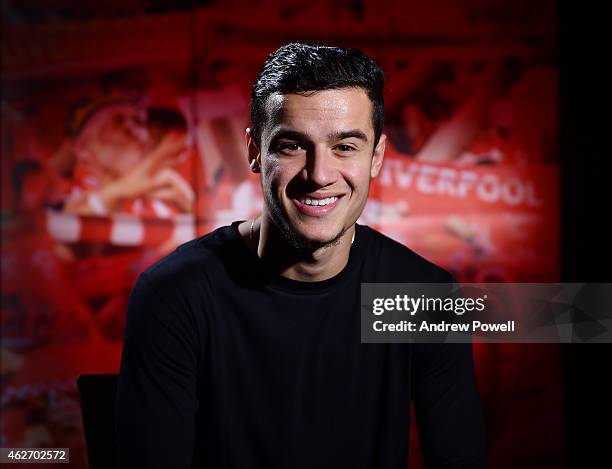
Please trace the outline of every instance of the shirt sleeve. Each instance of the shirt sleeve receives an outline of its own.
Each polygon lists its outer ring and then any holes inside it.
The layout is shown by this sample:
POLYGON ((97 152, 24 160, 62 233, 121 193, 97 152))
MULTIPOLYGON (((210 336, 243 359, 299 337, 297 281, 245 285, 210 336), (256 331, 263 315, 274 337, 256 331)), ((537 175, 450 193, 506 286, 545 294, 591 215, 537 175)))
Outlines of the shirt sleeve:
POLYGON ((120 468, 171 468, 180 469, 191 467, 194 449, 195 427, 195 414, 198 408, 197 389, 197 374, 199 359, 197 330, 187 312, 180 309, 175 310, 157 293, 144 272, 139 278, 130 295, 115 408, 117 461, 120 468))
POLYGON ((473 365, 472 344, 443 343, 441 344, 415 344, 413 366, 413 399, 416 418, 426 468, 487 468, 483 418, 480 399, 476 385, 473 365))

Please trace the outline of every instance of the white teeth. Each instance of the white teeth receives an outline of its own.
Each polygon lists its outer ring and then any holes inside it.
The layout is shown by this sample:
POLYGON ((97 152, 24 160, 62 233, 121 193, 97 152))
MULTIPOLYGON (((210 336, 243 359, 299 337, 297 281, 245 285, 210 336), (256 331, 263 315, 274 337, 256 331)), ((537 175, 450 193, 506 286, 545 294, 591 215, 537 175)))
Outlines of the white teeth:
POLYGON ((313 199, 307 198, 301 199, 302 203, 306 204, 307 205, 318 206, 322 206, 327 205, 336 201, 339 198, 334 196, 329 198, 323 199, 313 199))

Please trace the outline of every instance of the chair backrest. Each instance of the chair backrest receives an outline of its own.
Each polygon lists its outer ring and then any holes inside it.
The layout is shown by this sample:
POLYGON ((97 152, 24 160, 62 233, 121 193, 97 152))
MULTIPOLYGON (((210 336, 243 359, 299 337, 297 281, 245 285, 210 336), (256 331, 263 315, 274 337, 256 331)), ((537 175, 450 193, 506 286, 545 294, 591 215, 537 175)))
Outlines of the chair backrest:
POLYGON ((85 374, 77 377, 77 386, 79 394, 84 431, 90 469, 111 469, 116 467, 114 443, 114 408, 118 377, 118 374, 85 374))

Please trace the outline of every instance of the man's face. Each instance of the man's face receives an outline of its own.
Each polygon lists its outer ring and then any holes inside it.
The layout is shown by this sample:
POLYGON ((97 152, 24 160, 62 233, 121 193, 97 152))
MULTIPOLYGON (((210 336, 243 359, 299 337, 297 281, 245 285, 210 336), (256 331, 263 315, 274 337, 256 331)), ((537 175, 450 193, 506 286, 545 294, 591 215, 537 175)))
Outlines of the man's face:
POLYGON ((267 107, 268 119, 262 130, 260 149, 249 139, 250 159, 256 159, 262 173, 261 180, 266 210, 274 223, 293 246, 299 249, 314 249, 335 243, 356 221, 362 212, 366 202, 371 178, 378 175, 383 158, 386 137, 382 135, 375 149, 372 119, 372 104, 365 91, 358 88, 345 88, 298 94, 274 95, 268 98, 267 107))

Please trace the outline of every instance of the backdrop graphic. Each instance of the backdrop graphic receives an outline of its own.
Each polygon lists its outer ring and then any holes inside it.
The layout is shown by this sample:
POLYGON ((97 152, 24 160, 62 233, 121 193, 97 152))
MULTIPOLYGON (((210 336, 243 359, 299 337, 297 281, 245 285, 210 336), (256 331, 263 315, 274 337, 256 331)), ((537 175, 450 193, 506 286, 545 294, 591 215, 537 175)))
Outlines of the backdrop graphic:
MULTIPOLYGON (((462 282, 554 282, 559 278, 558 83, 555 31, 555 2, 438 0, 434 2, 315 1, 299 2, 264 1, 256 8, 244 1, 163 4, 153 0, 79 6, 60 1, 52 10, 46 2, 4 3, 2 53, 2 383, 0 445, 71 447, 73 467, 86 467, 74 377, 86 372, 117 372, 127 297, 138 273, 183 242, 235 220, 256 216, 262 204, 259 180, 248 172, 243 131, 248 125, 249 87, 266 55, 285 41, 301 39, 363 48, 380 62, 387 74, 386 129, 390 143, 381 175, 371 186, 370 200, 359 222, 375 227, 450 271, 462 282)), ((560 467, 563 454, 562 377, 557 345, 475 345, 477 376, 483 397, 492 467, 560 467)), ((411 432, 411 464, 421 465, 416 432, 411 432)))

